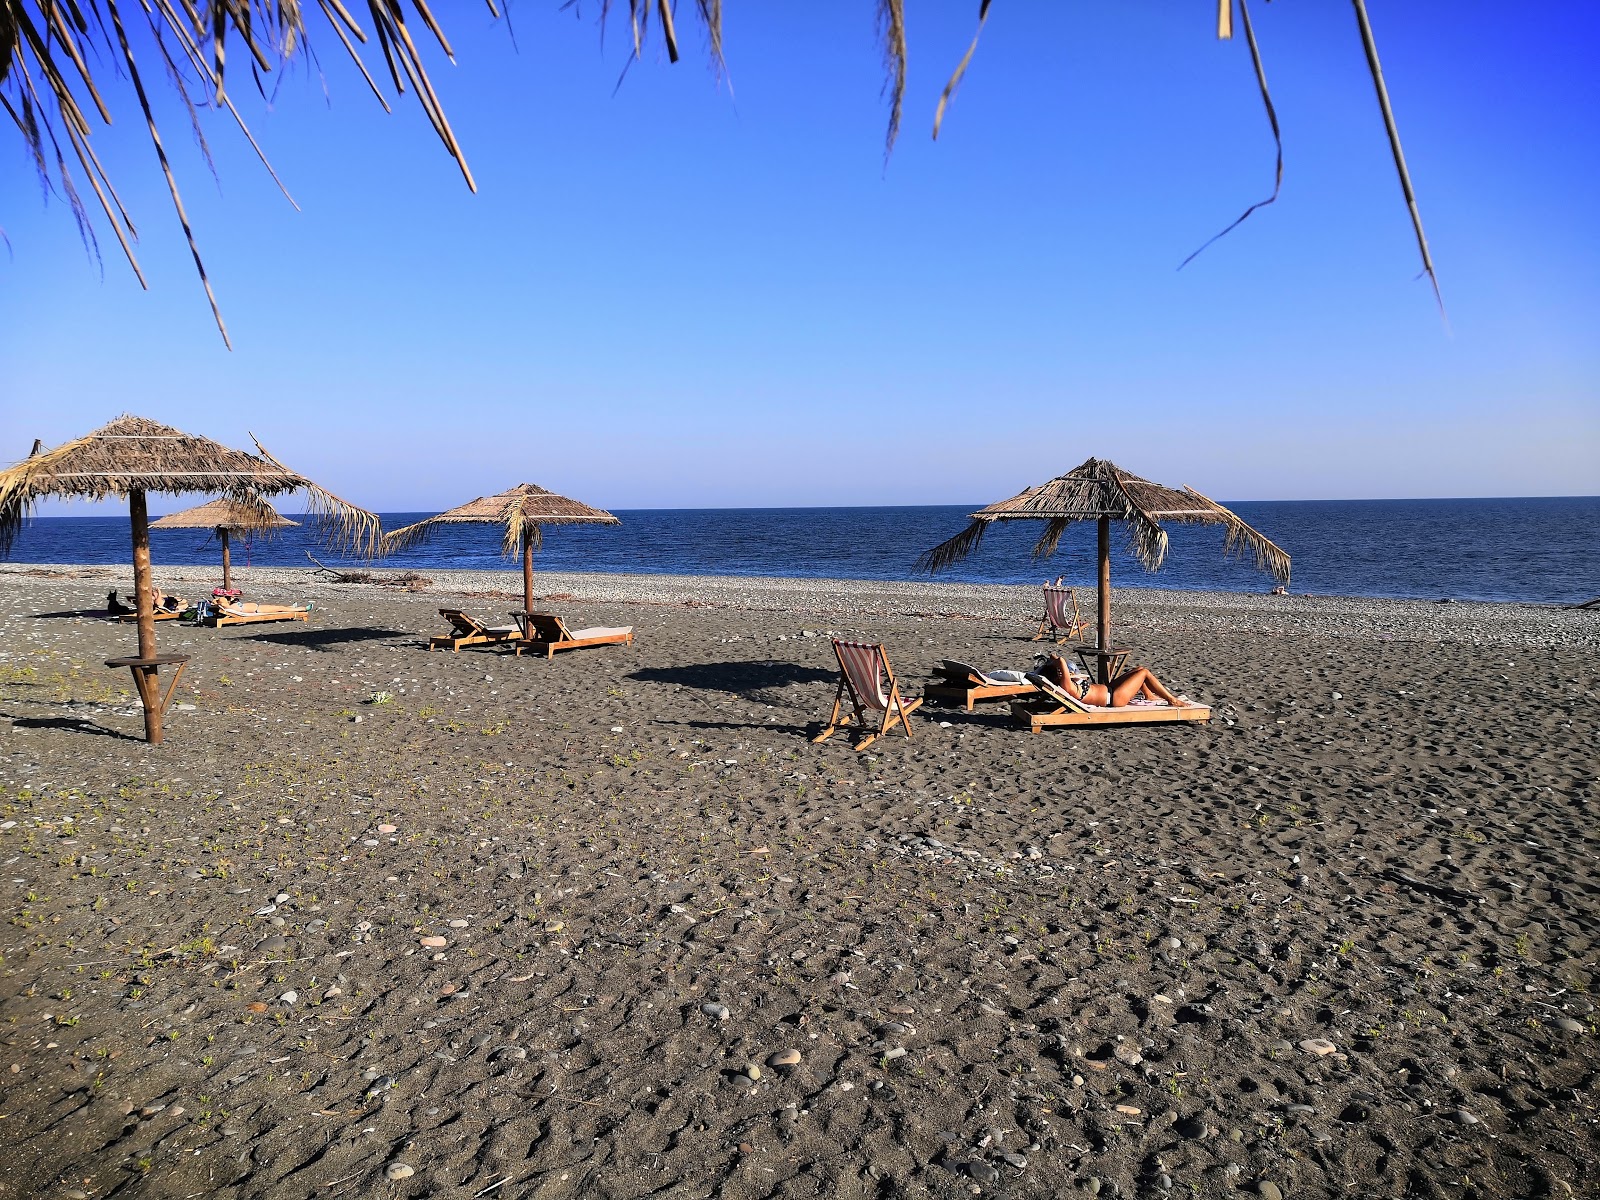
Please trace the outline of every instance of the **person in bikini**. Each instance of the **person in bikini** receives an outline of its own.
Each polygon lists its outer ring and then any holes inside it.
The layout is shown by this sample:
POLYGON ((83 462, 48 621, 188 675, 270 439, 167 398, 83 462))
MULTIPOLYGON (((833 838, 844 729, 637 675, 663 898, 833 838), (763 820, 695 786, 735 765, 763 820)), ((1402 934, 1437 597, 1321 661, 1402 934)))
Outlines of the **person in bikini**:
POLYGON ((1098 707, 1123 707, 1142 695, 1149 699, 1161 701, 1174 707, 1185 707, 1189 702, 1170 692, 1147 667, 1129 669, 1108 685, 1086 682, 1081 686, 1074 679, 1066 660, 1058 655, 1048 655, 1039 673, 1069 694, 1086 704, 1098 707))

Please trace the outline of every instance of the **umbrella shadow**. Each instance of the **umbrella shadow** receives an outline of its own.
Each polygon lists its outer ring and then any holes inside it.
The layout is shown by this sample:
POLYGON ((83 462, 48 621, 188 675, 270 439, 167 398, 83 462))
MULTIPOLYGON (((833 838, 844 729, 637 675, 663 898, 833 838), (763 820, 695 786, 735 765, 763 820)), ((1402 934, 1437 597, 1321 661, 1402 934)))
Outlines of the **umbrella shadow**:
POLYGON ((769 694, 785 687, 838 681, 838 671, 800 665, 792 662, 771 660, 686 664, 678 666, 642 668, 625 677, 634 681, 667 684, 702 690, 720 691, 750 699, 771 703, 784 697, 774 697, 769 694))
POLYGON ((797 735, 812 736, 824 726, 818 722, 812 722, 807 725, 771 722, 767 723, 759 722, 722 721, 697 719, 674 721, 657 719, 653 724, 664 725, 675 725, 693 729, 710 730, 752 730, 797 735))
POLYGON ((414 632, 394 629, 356 627, 352 628, 314 629, 243 634, 223 640, 245 640, 324 651, 346 644, 416 637, 414 632))
POLYGON ((12 720, 13 729, 52 729, 101 736, 143 744, 145 740, 142 736, 134 736, 115 729, 109 728, 83 718, 57 717, 19 717, 12 720))

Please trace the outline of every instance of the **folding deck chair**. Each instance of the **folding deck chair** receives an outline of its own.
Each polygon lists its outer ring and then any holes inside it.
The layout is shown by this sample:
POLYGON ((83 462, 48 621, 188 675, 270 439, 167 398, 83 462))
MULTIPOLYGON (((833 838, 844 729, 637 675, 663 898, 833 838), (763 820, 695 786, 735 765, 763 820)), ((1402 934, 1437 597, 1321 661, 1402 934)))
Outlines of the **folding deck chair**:
POLYGON ((547 659, 553 658, 555 651, 607 644, 631 644, 634 637, 633 627, 593 627, 571 631, 560 617, 552 614, 518 612, 513 614, 524 633, 514 650, 519 657, 525 650, 545 653, 547 659))
POLYGON ((1041 692, 1041 700, 1012 702, 1012 717, 1017 724, 1037 734, 1050 726, 1078 726, 1209 721, 1213 711, 1209 706, 1191 703, 1176 706, 1154 701, 1139 702, 1119 707, 1101 707, 1087 704, 1042 675, 1030 673, 1025 677, 1041 692))
POLYGON ((1038 631, 1032 640, 1037 641, 1051 635, 1058 645, 1070 638, 1078 637, 1090 628, 1089 622, 1080 612, 1074 589, 1053 584, 1045 584, 1043 588, 1045 609, 1038 631))
POLYGON ((1012 698, 1035 694, 1037 690, 1019 671, 985 672, 961 662, 945 660, 935 670, 936 680, 925 687, 924 700, 964 705, 968 712, 973 711, 975 701, 1012 698))
POLYGON ((820 743, 842 728, 853 726, 867 734, 853 747, 858 752, 864 750, 896 723, 900 724, 909 740, 913 735, 907 716, 924 702, 921 698, 908 702, 902 699, 883 645, 850 642, 834 639, 832 643, 840 665, 841 674, 829 724, 812 742, 820 743), (876 731, 871 731, 867 717, 868 712, 882 713, 881 724, 876 731), (853 715, 841 715, 843 703, 847 695, 854 710, 853 715))
POLYGON ((461 610, 442 608, 438 612, 455 628, 455 633, 435 636, 430 639, 427 646, 428 651, 447 648, 457 653, 462 646, 507 644, 521 639, 521 630, 516 626, 487 627, 461 610))

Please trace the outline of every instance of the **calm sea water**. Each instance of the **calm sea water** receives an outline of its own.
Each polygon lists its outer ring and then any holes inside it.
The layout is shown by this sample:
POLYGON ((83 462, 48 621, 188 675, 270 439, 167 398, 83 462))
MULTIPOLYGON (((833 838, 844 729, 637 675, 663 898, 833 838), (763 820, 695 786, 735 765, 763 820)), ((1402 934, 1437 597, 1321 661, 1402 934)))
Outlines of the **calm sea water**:
MULTIPOLYGON (((1572 603, 1600 596, 1600 497, 1385 501, 1238 502, 1234 511, 1293 555, 1294 592, 1375 597, 1480 599, 1572 603)), ((883 580, 914 580, 916 555, 961 530, 970 506, 618 511, 620 528, 549 528, 536 561, 536 570, 824 577, 883 580)), ((1071 583, 1090 584, 1094 577, 1095 531, 1087 522, 1071 528, 1054 558, 1036 564, 1028 552, 1043 526, 1021 521, 993 528, 976 554, 939 579, 995 583, 1031 583, 1063 573, 1071 583)), ((1172 525, 1170 558, 1162 572, 1147 575, 1116 542, 1115 580, 1129 585, 1202 590, 1267 590, 1273 581, 1245 564, 1222 560, 1220 530, 1172 525)), ((130 561, 127 517, 46 517, 32 522, 16 540, 12 561, 122 565, 130 561)), ((385 568, 509 568, 515 564, 501 557, 498 532, 488 526, 456 526, 420 548, 381 561, 385 568)), ((307 566, 306 549, 331 564, 308 526, 265 540, 236 539, 233 560, 240 565, 307 566)), ((204 531, 151 531, 153 559, 166 564, 216 563, 219 549, 204 531)), ((396 528, 431 514, 422 513, 383 514, 385 528, 396 528)))

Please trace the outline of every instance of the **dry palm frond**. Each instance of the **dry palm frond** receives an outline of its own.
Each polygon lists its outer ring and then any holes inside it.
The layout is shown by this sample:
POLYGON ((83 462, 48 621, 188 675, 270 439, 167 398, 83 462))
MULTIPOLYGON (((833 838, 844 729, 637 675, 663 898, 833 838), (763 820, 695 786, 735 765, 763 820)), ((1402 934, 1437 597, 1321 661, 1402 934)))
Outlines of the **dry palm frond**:
POLYGON ((542 545, 541 526, 577 524, 620 525, 620 520, 612 514, 530 484, 522 484, 500 493, 475 499, 438 515, 391 532, 383 538, 381 553, 386 555, 423 543, 445 526, 457 524, 492 524, 504 527, 503 551, 509 556, 521 547, 524 534, 534 549, 542 545))
MULTIPOLYGON (((94 225, 81 186, 84 182, 142 286, 146 284, 133 249, 138 234, 91 140, 91 114, 108 126, 114 111, 99 83, 105 73, 123 73, 129 81, 223 340, 228 336, 184 205, 176 174, 164 150, 143 68, 158 64, 189 113, 200 141, 199 108, 225 109, 266 162, 230 97, 225 81, 230 51, 258 75, 282 70, 297 54, 309 53, 307 9, 299 0, 0 0, 0 105, 21 133, 31 160, 47 189, 63 195, 91 250, 96 248, 94 225)), ((453 62, 452 50, 428 0, 365 0, 372 38, 396 93, 411 91, 444 146, 475 191, 472 174, 435 88, 410 23, 412 17, 453 62)), ((1438 285, 1363 0, 1354 0, 1361 41, 1426 273, 1438 294, 1438 285)), ((908 44, 904 0, 876 0, 889 110, 886 149, 892 149, 900 127, 906 88, 908 44)), ((390 104, 362 56, 370 35, 341 0, 318 0, 314 8, 387 110, 390 104)), ((669 60, 679 61, 679 38, 672 0, 627 0, 634 59, 641 58, 653 11, 669 60)), ((1229 229, 1277 197, 1282 175, 1281 136, 1245 0, 1237 0, 1256 78, 1279 152, 1273 195, 1249 208, 1229 229)), ((939 98, 934 124, 934 137, 974 56, 992 1, 978 0, 978 30, 939 98)), ((711 58, 720 75, 723 63, 722 0, 695 0, 695 12, 707 31, 711 58)), ((1233 33, 1232 0, 1218 0, 1217 36, 1227 40, 1233 33)), ((602 27, 611 1, 601 0, 602 27)), ((501 10, 489 0, 490 15, 498 20, 501 10)))
POLYGON ((1224 556, 1253 555, 1257 567, 1289 583, 1290 556, 1231 511, 1190 488, 1171 489, 1134 475, 1109 462, 1092 458, 1070 472, 971 514, 971 524, 962 532, 919 557, 918 569, 937 573, 966 557, 978 546, 989 523, 1008 520, 1043 520, 1046 528, 1033 550, 1035 559, 1053 555, 1067 527, 1074 522, 1105 518, 1125 523, 1129 551, 1150 572, 1161 569, 1170 544, 1162 523, 1216 524, 1225 527, 1224 556))
POLYGON ((0 556, 8 554, 16 535, 42 499, 49 497, 101 500, 113 497, 125 498, 135 491, 160 494, 219 493, 226 499, 248 507, 263 503, 265 497, 304 492, 311 509, 319 518, 325 541, 357 550, 370 550, 381 533, 377 516, 332 495, 262 451, 259 457, 140 417, 124 415, 90 434, 49 450, 36 447, 35 454, 0 473, 0 556))

